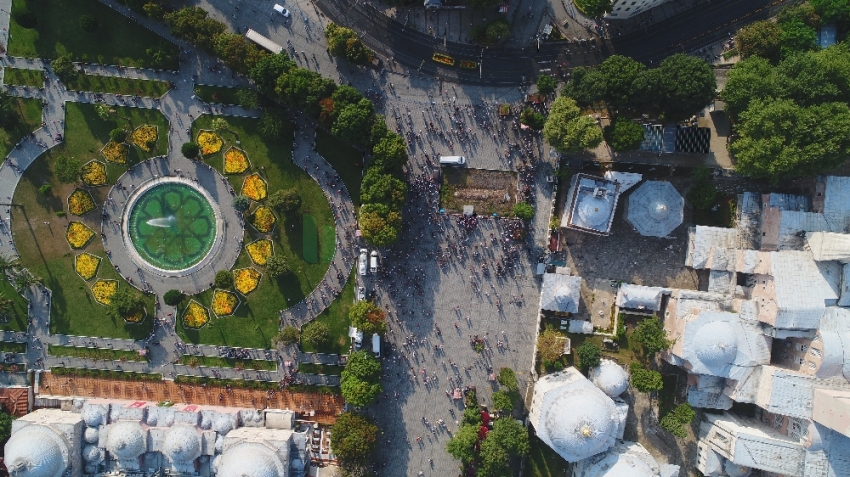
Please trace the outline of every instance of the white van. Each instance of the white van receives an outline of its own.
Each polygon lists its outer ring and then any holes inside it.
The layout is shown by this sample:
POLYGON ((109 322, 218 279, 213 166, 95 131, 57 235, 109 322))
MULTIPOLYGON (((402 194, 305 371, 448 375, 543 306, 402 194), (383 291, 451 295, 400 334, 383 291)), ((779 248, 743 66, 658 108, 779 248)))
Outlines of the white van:
POLYGON ((370 261, 370 270, 373 274, 377 272, 378 264, 378 253, 375 249, 371 252, 370 261))
POLYGON ((284 7, 278 4, 275 4, 273 8, 274 11, 284 16, 284 17, 289 18, 290 16, 290 12, 284 7))
POLYGON ((372 349, 373 353, 376 358, 380 358, 381 354, 381 341, 380 336, 376 333, 372 335, 372 349))
POLYGON ((464 156, 440 156, 440 166, 463 166, 466 164, 466 160, 464 156))
POLYGON ((365 276, 367 272, 367 256, 368 250, 362 247, 360 250, 358 262, 358 271, 361 276, 365 276))

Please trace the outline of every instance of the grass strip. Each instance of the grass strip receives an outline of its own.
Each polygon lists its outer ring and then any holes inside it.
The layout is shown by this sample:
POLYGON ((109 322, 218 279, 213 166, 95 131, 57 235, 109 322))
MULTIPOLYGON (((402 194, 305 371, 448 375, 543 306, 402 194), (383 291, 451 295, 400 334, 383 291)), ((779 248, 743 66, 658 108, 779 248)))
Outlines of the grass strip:
POLYGON ((208 103, 227 104, 237 105, 241 104, 237 94, 239 90, 238 88, 234 88, 221 86, 201 85, 196 85, 194 88, 194 93, 203 101, 208 103))
POLYGON ((43 72, 38 70, 21 69, 6 67, 4 73, 4 84, 11 85, 34 87, 43 87, 44 82, 43 77, 43 72))
POLYGON ((298 368, 299 373, 339 376, 345 367, 337 365, 318 364, 310 363, 299 363, 298 368))
POLYGON ((303 216, 303 239, 302 244, 303 250, 302 254, 306 262, 311 263, 318 263, 318 232, 316 220, 312 215, 305 213, 303 216))
POLYGON ((328 263, 332 261, 335 252, 336 244, 335 228, 331 225, 323 224, 321 230, 322 230, 320 246, 321 254, 322 263, 328 263))
POLYGON ((247 369, 251 369, 259 371, 275 371, 277 368, 276 362, 265 360, 239 359, 233 358, 184 355, 180 358, 182 364, 194 367, 199 366, 232 368, 247 369))
POLYGON ((126 95, 133 95, 158 98, 165 94, 170 88, 170 83, 163 81, 95 75, 78 74, 72 82, 66 84, 69 90, 80 91, 108 93, 126 95))
POLYGON ((350 323, 349 312, 354 300, 355 277, 356 267, 354 267, 348 280, 340 295, 327 309, 312 321, 304 325, 302 330, 319 323, 327 325, 331 339, 328 343, 321 346, 316 346, 303 340, 301 342, 302 351, 335 354, 348 354, 350 343, 348 335, 348 327, 350 323))
POLYGON ((122 350, 98 348, 80 347, 56 345, 49 345, 48 350, 48 354, 58 357, 72 357, 99 360, 128 361, 138 361, 143 362, 147 361, 147 357, 139 355, 138 351, 122 350))
POLYGON ((360 191, 361 187, 363 154, 344 142, 336 138, 326 131, 317 129, 316 150, 334 169, 340 176, 348 191, 355 206, 355 210, 359 209, 360 201, 360 191))
POLYGON ((146 373, 142 373, 127 371, 121 371, 97 369, 62 367, 54 367, 49 370, 53 375, 60 376, 69 376, 86 377, 130 381, 162 381, 162 374, 146 373))
POLYGON ((8 342, 0 342, 0 352, 26 353, 26 343, 8 342))

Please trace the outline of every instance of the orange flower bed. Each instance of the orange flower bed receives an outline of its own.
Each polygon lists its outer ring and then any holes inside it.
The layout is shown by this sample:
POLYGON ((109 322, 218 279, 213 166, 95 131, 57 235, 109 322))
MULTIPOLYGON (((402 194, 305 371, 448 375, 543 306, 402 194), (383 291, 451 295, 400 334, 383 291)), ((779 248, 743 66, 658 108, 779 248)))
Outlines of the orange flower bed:
POLYGON ((95 233, 91 228, 80 222, 70 222, 70 223, 66 232, 66 238, 69 244, 74 249, 84 248, 93 237, 94 237, 95 233))
POLYGON ((267 184, 265 180, 260 177, 257 172, 246 177, 243 183, 241 194, 246 196, 255 201, 261 201, 267 197, 267 184))
POLYGON ((81 189, 77 189, 68 197, 68 202, 69 212, 74 215, 81 216, 95 209, 96 205, 91 195, 88 191, 81 189))
POLYGON ((268 259, 273 254, 273 245, 271 240, 267 239, 260 239, 247 245, 246 249, 250 257, 254 263, 261 266, 265 265, 268 259))
POLYGON ((235 311, 239 304, 238 298, 234 293, 219 289, 215 289, 212 302, 212 308, 214 313, 219 316, 225 316, 232 315, 235 311))
POLYGON ((224 174, 240 174, 245 172, 250 167, 250 163, 245 152, 238 148, 232 147, 225 153, 224 160, 224 174))
POLYGON ((270 208, 265 206, 259 206, 253 214, 252 224, 257 231, 264 233, 268 233, 272 231, 276 221, 276 217, 270 208))
POLYGON ((246 268, 234 270, 234 286, 237 291, 243 295, 247 295, 258 287, 261 278, 261 274, 252 268, 246 268))

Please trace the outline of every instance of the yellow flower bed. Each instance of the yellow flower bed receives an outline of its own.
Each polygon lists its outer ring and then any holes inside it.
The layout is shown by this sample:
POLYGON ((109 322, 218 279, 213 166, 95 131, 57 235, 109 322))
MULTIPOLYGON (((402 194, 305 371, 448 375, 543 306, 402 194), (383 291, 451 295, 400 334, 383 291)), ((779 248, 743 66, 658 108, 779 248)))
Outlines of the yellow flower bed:
POLYGON ((224 174, 240 174, 246 171, 250 166, 248 158, 245 152, 232 146, 225 154, 224 159, 224 174))
POLYGON ((131 136, 132 142, 141 149, 146 152, 151 152, 158 138, 157 129, 155 126, 149 125, 142 125, 134 130, 131 136))
POLYGON ((123 318, 126 322, 130 323, 137 324, 142 322, 146 316, 146 310, 141 310, 130 316, 124 316, 123 318))
POLYGON ((95 276, 102 259, 99 257, 85 252, 75 257, 75 270, 84 280, 88 281, 95 276))
POLYGON ((122 143, 118 143, 110 141, 104 147, 101 151, 101 153, 107 161, 119 164, 125 164, 127 161, 128 149, 126 144, 122 143))
POLYGON ((96 205, 91 195, 88 191, 81 189, 77 189, 68 197, 68 202, 69 212, 74 215, 81 216, 95 209, 96 205))
POLYGON ((90 186, 101 186, 107 184, 107 180, 106 167, 104 163, 97 161, 90 161, 81 168, 82 178, 84 183, 90 186))
POLYGON ((192 299, 187 306, 183 316, 183 326, 189 328, 201 328, 209 322, 209 313, 207 309, 192 299))
POLYGON ((247 245, 246 249, 250 257, 255 264, 262 266, 266 264, 268 258, 272 256, 273 250, 273 245, 270 239, 260 239, 247 245))
POLYGON ((265 206, 261 206, 256 209, 253 215, 252 225, 260 232, 265 233, 271 232, 274 227, 276 221, 276 217, 270 208, 265 206))
POLYGON ((252 268, 246 268, 234 270, 234 288, 243 295, 247 295, 258 287, 260 281, 261 275, 260 273, 252 268))
POLYGON ((70 223, 66 232, 66 239, 72 248, 77 249, 84 247, 94 236, 95 232, 90 228, 84 224, 79 222, 70 222, 70 223))
POLYGON ((241 194, 255 201, 261 201, 267 197, 267 184, 265 180, 260 177, 256 172, 246 177, 243 183, 241 194))
POLYGON ((215 314, 219 316, 225 316, 232 315, 239 304, 238 298, 234 293, 223 290, 216 289, 213 296, 212 305, 212 309, 215 314))
POLYGON ((223 139, 217 134, 211 131, 203 130, 198 133, 197 142, 201 151, 202 155, 206 156, 215 154, 219 152, 223 146, 223 139))
POLYGON ((108 305, 111 303, 111 297, 117 292, 118 286, 118 281, 114 280, 98 279, 91 288, 95 299, 99 304, 108 305))

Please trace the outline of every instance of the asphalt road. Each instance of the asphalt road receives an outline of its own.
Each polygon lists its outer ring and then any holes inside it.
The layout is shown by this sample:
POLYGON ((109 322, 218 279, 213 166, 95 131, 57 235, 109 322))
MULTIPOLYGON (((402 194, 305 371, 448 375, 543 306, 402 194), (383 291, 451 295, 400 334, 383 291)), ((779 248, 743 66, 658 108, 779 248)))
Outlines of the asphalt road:
MULTIPOLYGON (((315 4, 335 23, 351 27, 358 32, 366 45, 386 58, 392 57, 411 71, 463 84, 514 85, 531 82, 539 73, 558 73, 556 65, 566 63, 569 67, 597 64, 606 56, 615 53, 633 57, 644 62, 656 62, 676 52, 689 52, 723 39, 746 23, 770 16, 776 8, 777 0, 717 0, 697 6, 679 15, 651 24, 648 28, 617 36, 594 52, 589 47, 563 41, 542 43, 539 49, 535 46, 518 49, 501 47, 485 48, 473 45, 445 41, 413 29, 388 17, 367 4, 345 0, 326 0, 315 4), (441 66, 430 58, 436 51, 454 57, 457 66, 464 59, 476 61, 481 67, 473 70, 441 66)), ((618 25, 612 22, 612 30, 618 25)))

